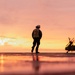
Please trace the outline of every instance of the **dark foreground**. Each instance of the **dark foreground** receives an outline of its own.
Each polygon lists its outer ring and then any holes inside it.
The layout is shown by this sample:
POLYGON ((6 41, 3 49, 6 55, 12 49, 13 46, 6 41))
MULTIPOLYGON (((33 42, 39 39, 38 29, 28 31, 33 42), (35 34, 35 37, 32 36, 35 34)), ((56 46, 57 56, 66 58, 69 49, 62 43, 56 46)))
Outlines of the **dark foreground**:
POLYGON ((0 75, 75 75, 75 53, 67 53, 69 54, 65 53, 42 53, 38 54, 24 53, 0 53, 0 75))

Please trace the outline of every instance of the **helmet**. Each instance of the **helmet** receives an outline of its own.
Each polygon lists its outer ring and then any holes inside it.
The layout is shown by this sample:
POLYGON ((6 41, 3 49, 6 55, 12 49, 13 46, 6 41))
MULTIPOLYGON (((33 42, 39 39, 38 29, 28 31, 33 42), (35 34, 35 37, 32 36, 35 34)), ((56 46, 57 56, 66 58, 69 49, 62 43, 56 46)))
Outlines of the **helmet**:
POLYGON ((36 28, 40 28, 40 25, 37 25, 36 28))

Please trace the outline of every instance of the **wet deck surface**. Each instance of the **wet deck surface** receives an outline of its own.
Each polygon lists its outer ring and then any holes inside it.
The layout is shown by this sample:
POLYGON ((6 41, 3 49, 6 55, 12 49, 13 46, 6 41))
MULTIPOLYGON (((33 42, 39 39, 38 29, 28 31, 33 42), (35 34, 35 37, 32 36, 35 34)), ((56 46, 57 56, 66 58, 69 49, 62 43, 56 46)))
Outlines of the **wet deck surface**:
POLYGON ((75 53, 67 53, 69 54, 65 53, 42 53, 38 54, 24 53, 0 53, 0 75, 75 75, 75 53))

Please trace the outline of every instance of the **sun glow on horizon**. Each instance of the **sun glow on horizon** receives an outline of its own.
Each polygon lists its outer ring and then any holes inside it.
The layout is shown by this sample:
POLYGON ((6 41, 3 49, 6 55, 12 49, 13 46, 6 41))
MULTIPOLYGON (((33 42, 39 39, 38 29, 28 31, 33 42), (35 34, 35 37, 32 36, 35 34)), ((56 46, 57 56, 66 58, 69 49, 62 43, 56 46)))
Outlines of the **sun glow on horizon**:
MULTIPOLYGON (((22 38, 14 38, 16 39, 8 38, 0 38, 0 48, 1 46, 5 48, 7 47, 8 48, 12 47, 11 48, 17 47, 15 48, 26 48, 30 49, 32 45, 32 41, 33 43, 32 39, 22 38)), ((42 39, 41 41, 40 48, 43 49, 64 49, 67 43, 65 40, 65 42, 60 40, 55 40, 57 39, 53 40, 46 40, 42 39), (61 42, 62 42, 62 43, 61 44, 61 42)))
POLYGON ((23 38, 14 38, 16 39, 8 38, 0 38, 0 46, 17 46, 21 47, 28 46, 30 45, 28 41, 30 40, 23 38))
POLYGON ((33 40, 31 36, 33 34, 31 34, 33 29, 34 29, 37 24, 40 24, 41 28, 40 28, 43 34, 39 48, 40 47, 42 49, 64 49, 66 45, 68 42, 67 36, 68 37, 75 37, 74 33, 75 29, 75 0, 29 0, 31 1, 27 0, 0 0, 0 9, 1 7, 0 12, 0 51, 2 48, 6 50, 6 49, 8 50, 16 48, 14 49, 16 50, 20 49, 21 52, 22 48, 25 50, 27 47, 30 50, 32 46, 33 42, 33 40), (13 37, 15 38, 12 38, 13 37))

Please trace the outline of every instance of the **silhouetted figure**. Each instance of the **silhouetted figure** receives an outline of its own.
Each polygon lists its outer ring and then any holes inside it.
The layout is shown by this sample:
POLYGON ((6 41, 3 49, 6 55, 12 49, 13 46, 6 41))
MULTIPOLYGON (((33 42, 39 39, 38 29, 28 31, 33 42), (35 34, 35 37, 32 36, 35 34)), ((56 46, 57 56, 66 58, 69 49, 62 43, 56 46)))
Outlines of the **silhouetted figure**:
POLYGON ((33 44, 31 52, 33 53, 35 47, 36 45, 36 53, 39 53, 38 50, 40 44, 40 40, 42 37, 42 31, 40 29, 40 25, 38 25, 37 24, 36 29, 33 30, 32 35, 33 40, 33 44))

